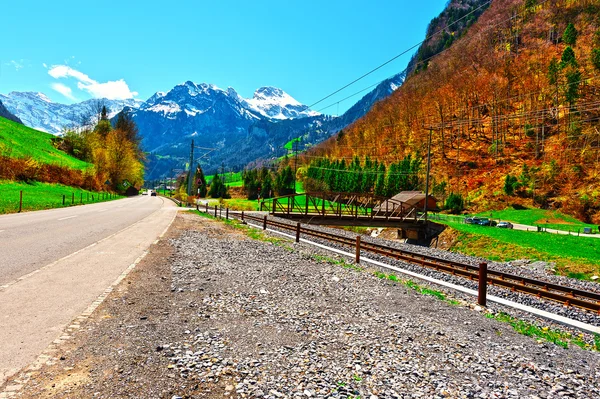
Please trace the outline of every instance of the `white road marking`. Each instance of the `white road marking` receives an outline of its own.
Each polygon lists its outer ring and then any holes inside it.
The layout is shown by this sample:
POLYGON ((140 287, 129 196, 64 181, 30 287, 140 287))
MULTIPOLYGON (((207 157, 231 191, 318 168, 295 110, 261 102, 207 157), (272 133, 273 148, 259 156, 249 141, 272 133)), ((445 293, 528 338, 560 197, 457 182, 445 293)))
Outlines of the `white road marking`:
POLYGON ((6 230, 0 230, 0 233, 4 232, 6 230))
POLYGON ((62 218, 56 219, 59 221, 65 220, 78 217, 77 215, 74 215, 70 216, 62 218))

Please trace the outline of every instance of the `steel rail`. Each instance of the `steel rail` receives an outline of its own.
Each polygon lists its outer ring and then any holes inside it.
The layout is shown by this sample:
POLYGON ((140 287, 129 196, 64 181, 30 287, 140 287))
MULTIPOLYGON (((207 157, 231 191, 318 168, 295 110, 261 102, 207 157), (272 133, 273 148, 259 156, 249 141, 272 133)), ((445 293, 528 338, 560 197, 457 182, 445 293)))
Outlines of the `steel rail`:
MULTIPOLYGON (((600 315, 600 294, 519 276, 512 274, 492 270, 488 270, 487 281, 489 285, 501 287, 511 291, 534 296, 540 299, 548 300, 594 312, 600 315)), ((448 260, 428 255, 424 255, 379 244, 361 241, 360 250, 388 257, 429 268, 441 272, 477 281, 480 267, 463 263, 448 260)), ((352 247, 356 247, 356 240, 345 236, 320 231, 304 227, 300 227, 300 232, 305 235, 352 247)), ((267 225, 291 231, 297 230, 297 226, 267 219, 267 225)), ((243 218, 264 223, 264 218, 248 215, 243 218)), ((231 210, 228 214, 240 216, 241 212, 231 210)))

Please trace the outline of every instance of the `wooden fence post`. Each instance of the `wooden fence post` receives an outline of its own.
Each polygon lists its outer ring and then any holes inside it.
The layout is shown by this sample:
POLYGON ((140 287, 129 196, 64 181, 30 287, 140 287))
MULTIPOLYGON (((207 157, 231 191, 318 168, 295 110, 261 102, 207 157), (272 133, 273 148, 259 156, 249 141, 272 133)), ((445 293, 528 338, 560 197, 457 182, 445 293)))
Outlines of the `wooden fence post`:
POLYGON ((296 243, 299 243, 300 241, 301 223, 299 222, 297 222, 296 231, 296 243))
POLYGON ((217 205, 215 205, 214 210, 214 217, 217 218, 217 205))
POLYGON ((229 208, 226 208, 226 220, 230 219, 229 218, 229 208))
POLYGON ((23 195, 23 191, 21 190, 20 189, 20 194, 19 207, 19 211, 18 211, 19 213, 22 212, 23 195))
POLYGON ((66 196, 67 195, 63 194, 62 203, 63 207, 65 204, 66 196))
POLYGON ((487 294, 487 263, 480 263, 479 268, 479 273, 478 296, 478 304, 484 307, 486 306, 487 294))
POLYGON ((263 225, 263 230, 266 230, 267 228, 267 215, 264 216, 263 225))
POLYGON ((360 253, 361 237, 359 234, 356 238, 356 245, 355 262, 356 264, 360 264, 360 253))

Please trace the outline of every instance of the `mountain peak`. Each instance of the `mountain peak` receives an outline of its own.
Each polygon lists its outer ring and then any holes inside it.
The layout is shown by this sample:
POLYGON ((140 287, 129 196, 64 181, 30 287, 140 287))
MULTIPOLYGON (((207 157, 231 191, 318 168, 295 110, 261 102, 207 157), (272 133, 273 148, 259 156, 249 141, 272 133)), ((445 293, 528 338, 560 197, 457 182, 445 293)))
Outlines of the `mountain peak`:
POLYGON ((43 101, 47 103, 52 103, 52 100, 51 100, 44 94, 40 92, 18 92, 14 91, 9 93, 9 96, 16 96, 29 98, 38 99, 43 101))
POLYGON ((275 87, 269 86, 263 86, 265 87, 261 87, 254 92, 254 94, 253 98, 257 98, 276 97, 282 98, 289 95, 283 91, 284 90, 275 87))
POLYGON ((265 86, 258 89, 254 92, 253 98, 244 100, 245 105, 257 112, 270 119, 288 119, 319 115, 319 113, 310 110, 307 106, 302 104, 281 89, 270 86, 265 86))

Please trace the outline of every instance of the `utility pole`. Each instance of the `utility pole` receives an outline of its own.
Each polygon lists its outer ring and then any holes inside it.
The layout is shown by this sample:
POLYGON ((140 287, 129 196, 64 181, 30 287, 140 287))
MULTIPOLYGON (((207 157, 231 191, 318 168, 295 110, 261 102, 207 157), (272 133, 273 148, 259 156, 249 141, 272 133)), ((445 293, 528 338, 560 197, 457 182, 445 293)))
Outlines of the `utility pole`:
POLYGON ((433 128, 431 126, 429 129, 428 146, 427 165, 426 183, 425 194, 425 203, 424 205, 425 219, 426 223, 428 220, 428 208, 429 186, 430 173, 431 161, 431 146, 432 132, 433 128))
POLYGON ((193 176, 194 155, 194 141, 192 138, 191 145, 190 156, 189 171, 188 182, 187 191, 187 195, 190 196, 192 195, 191 190, 192 190, 193 176))
POLYGON ((294 169, 293 184, 294 184, 293 191, 295 195, 296 193, 296 182, 297 164, 298 147, 298 143, 301 138, 298 139, 298 140, 293 143, 296 144, 295 149, 294 169))

